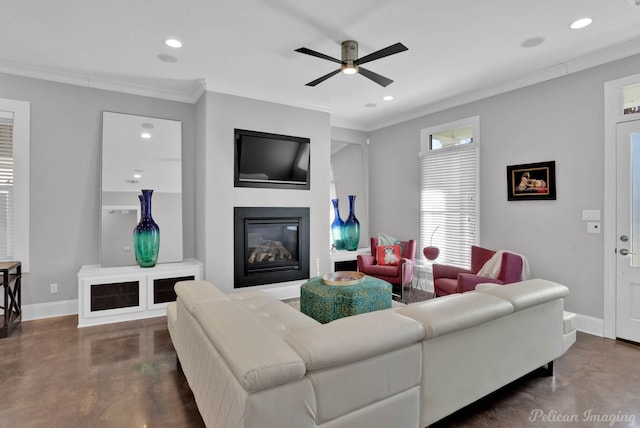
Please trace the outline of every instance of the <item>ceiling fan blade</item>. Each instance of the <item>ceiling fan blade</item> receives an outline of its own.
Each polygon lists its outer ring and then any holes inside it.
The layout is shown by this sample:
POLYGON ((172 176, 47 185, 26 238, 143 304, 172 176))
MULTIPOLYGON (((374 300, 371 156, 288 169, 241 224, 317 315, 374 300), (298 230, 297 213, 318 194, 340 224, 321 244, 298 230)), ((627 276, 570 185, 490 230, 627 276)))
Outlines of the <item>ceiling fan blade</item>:
POLYGON ((341 69, 338 69, 321 77, 317 79, 306 84, 306 86, 315 86, 320 83, 337 74, 340 73, 341 69))
POLYGON ((383 76, 366 69, 359 67, 358 72, 364 76, 384 87, 388 86, 390 84, 394 81, 383 76))
POLYGON ((359 65, 375 60, 388 56, 402 52, 409 49, 401 43, 397 43, 372 53, 356 60, 355 63, 359 65))
POLYGON ((309 55, 341 64, 342 64, 342 61, 324 54, 318 52, 304 47, 297 49, 294 51, 297 52, 309 55))

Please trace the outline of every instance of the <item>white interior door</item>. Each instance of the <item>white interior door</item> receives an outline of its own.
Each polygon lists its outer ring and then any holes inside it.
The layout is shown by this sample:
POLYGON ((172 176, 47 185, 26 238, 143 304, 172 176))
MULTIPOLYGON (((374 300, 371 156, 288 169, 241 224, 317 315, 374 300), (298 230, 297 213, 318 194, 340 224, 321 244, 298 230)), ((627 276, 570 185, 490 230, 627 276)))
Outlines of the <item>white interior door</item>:
POLYGON ((617 160, 617 216, 616 229, 617 233, 616 292, 616 337, 640 343, 640 120, 618 124, 616 129, 617 135, 617 148, 616 152, 617 160))

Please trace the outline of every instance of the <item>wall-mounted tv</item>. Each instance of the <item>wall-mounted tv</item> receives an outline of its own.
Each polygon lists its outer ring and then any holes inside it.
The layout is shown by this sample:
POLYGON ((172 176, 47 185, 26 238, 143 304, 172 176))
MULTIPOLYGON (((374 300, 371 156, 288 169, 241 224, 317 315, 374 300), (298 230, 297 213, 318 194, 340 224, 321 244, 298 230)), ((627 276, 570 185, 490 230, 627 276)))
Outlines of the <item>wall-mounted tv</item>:
POLYGON ((280 188, 291 189, 310 189, 310 138, 289 136, 239 129, 235 129, 235 158, 234 187, 280 188))

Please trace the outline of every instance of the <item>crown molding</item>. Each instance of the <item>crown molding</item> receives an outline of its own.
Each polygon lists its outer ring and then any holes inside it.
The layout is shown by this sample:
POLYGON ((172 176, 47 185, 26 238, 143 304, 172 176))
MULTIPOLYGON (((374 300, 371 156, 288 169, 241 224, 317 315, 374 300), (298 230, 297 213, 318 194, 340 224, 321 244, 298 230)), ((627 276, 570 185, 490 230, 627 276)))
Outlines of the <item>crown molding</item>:
POLYGON ((461 94, 444 100, 440 100, 396 116, 386 121, 378 121, 374 127, 369 126, 362 130, 370 132, 421 117, 490 97, 575 73, 639 54, 640 54, 640 38, 635 38, 624 43, 589 54, 548 68, 542 69, 496 85, 461 94))
POLYGON ((187 103, 195 103, 202 93, 202 85, 198 80, 194 80, 191 86, 191 90, 185 93, 180 91, 146 85, 141 85, 114 79, 99 78, 76 73, 72 73, 55 70, 0 61, 0 72, 2 73, 72 85, 142 96, 187 103))

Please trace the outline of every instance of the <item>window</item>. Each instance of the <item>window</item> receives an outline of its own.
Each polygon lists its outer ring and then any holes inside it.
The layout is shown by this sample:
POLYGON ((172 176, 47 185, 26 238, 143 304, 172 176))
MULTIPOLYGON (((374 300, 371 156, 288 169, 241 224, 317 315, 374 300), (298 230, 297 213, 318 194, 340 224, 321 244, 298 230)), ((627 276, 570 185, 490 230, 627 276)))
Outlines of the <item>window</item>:
POLYGON ((431 244, 441 249, 437 262, 466 267, 470 266, 470 246, 478 243, 478 229, 479 157, 478 142, 479 130, 479 118, 478 116, 435 127, 421 130, 420 177, 420 238, 422 248, 431 244))
POLYGON ((0 261, 15 260, 21 261, 23 272, 29 272, 29 162, 30 128, 30 104, 26 102, 4 99, 0 99, 0 261))
POLYGON ((634 86, 623 87, 623 113, 624 115, 640 113, 640 85, 632 85, 634 86))

